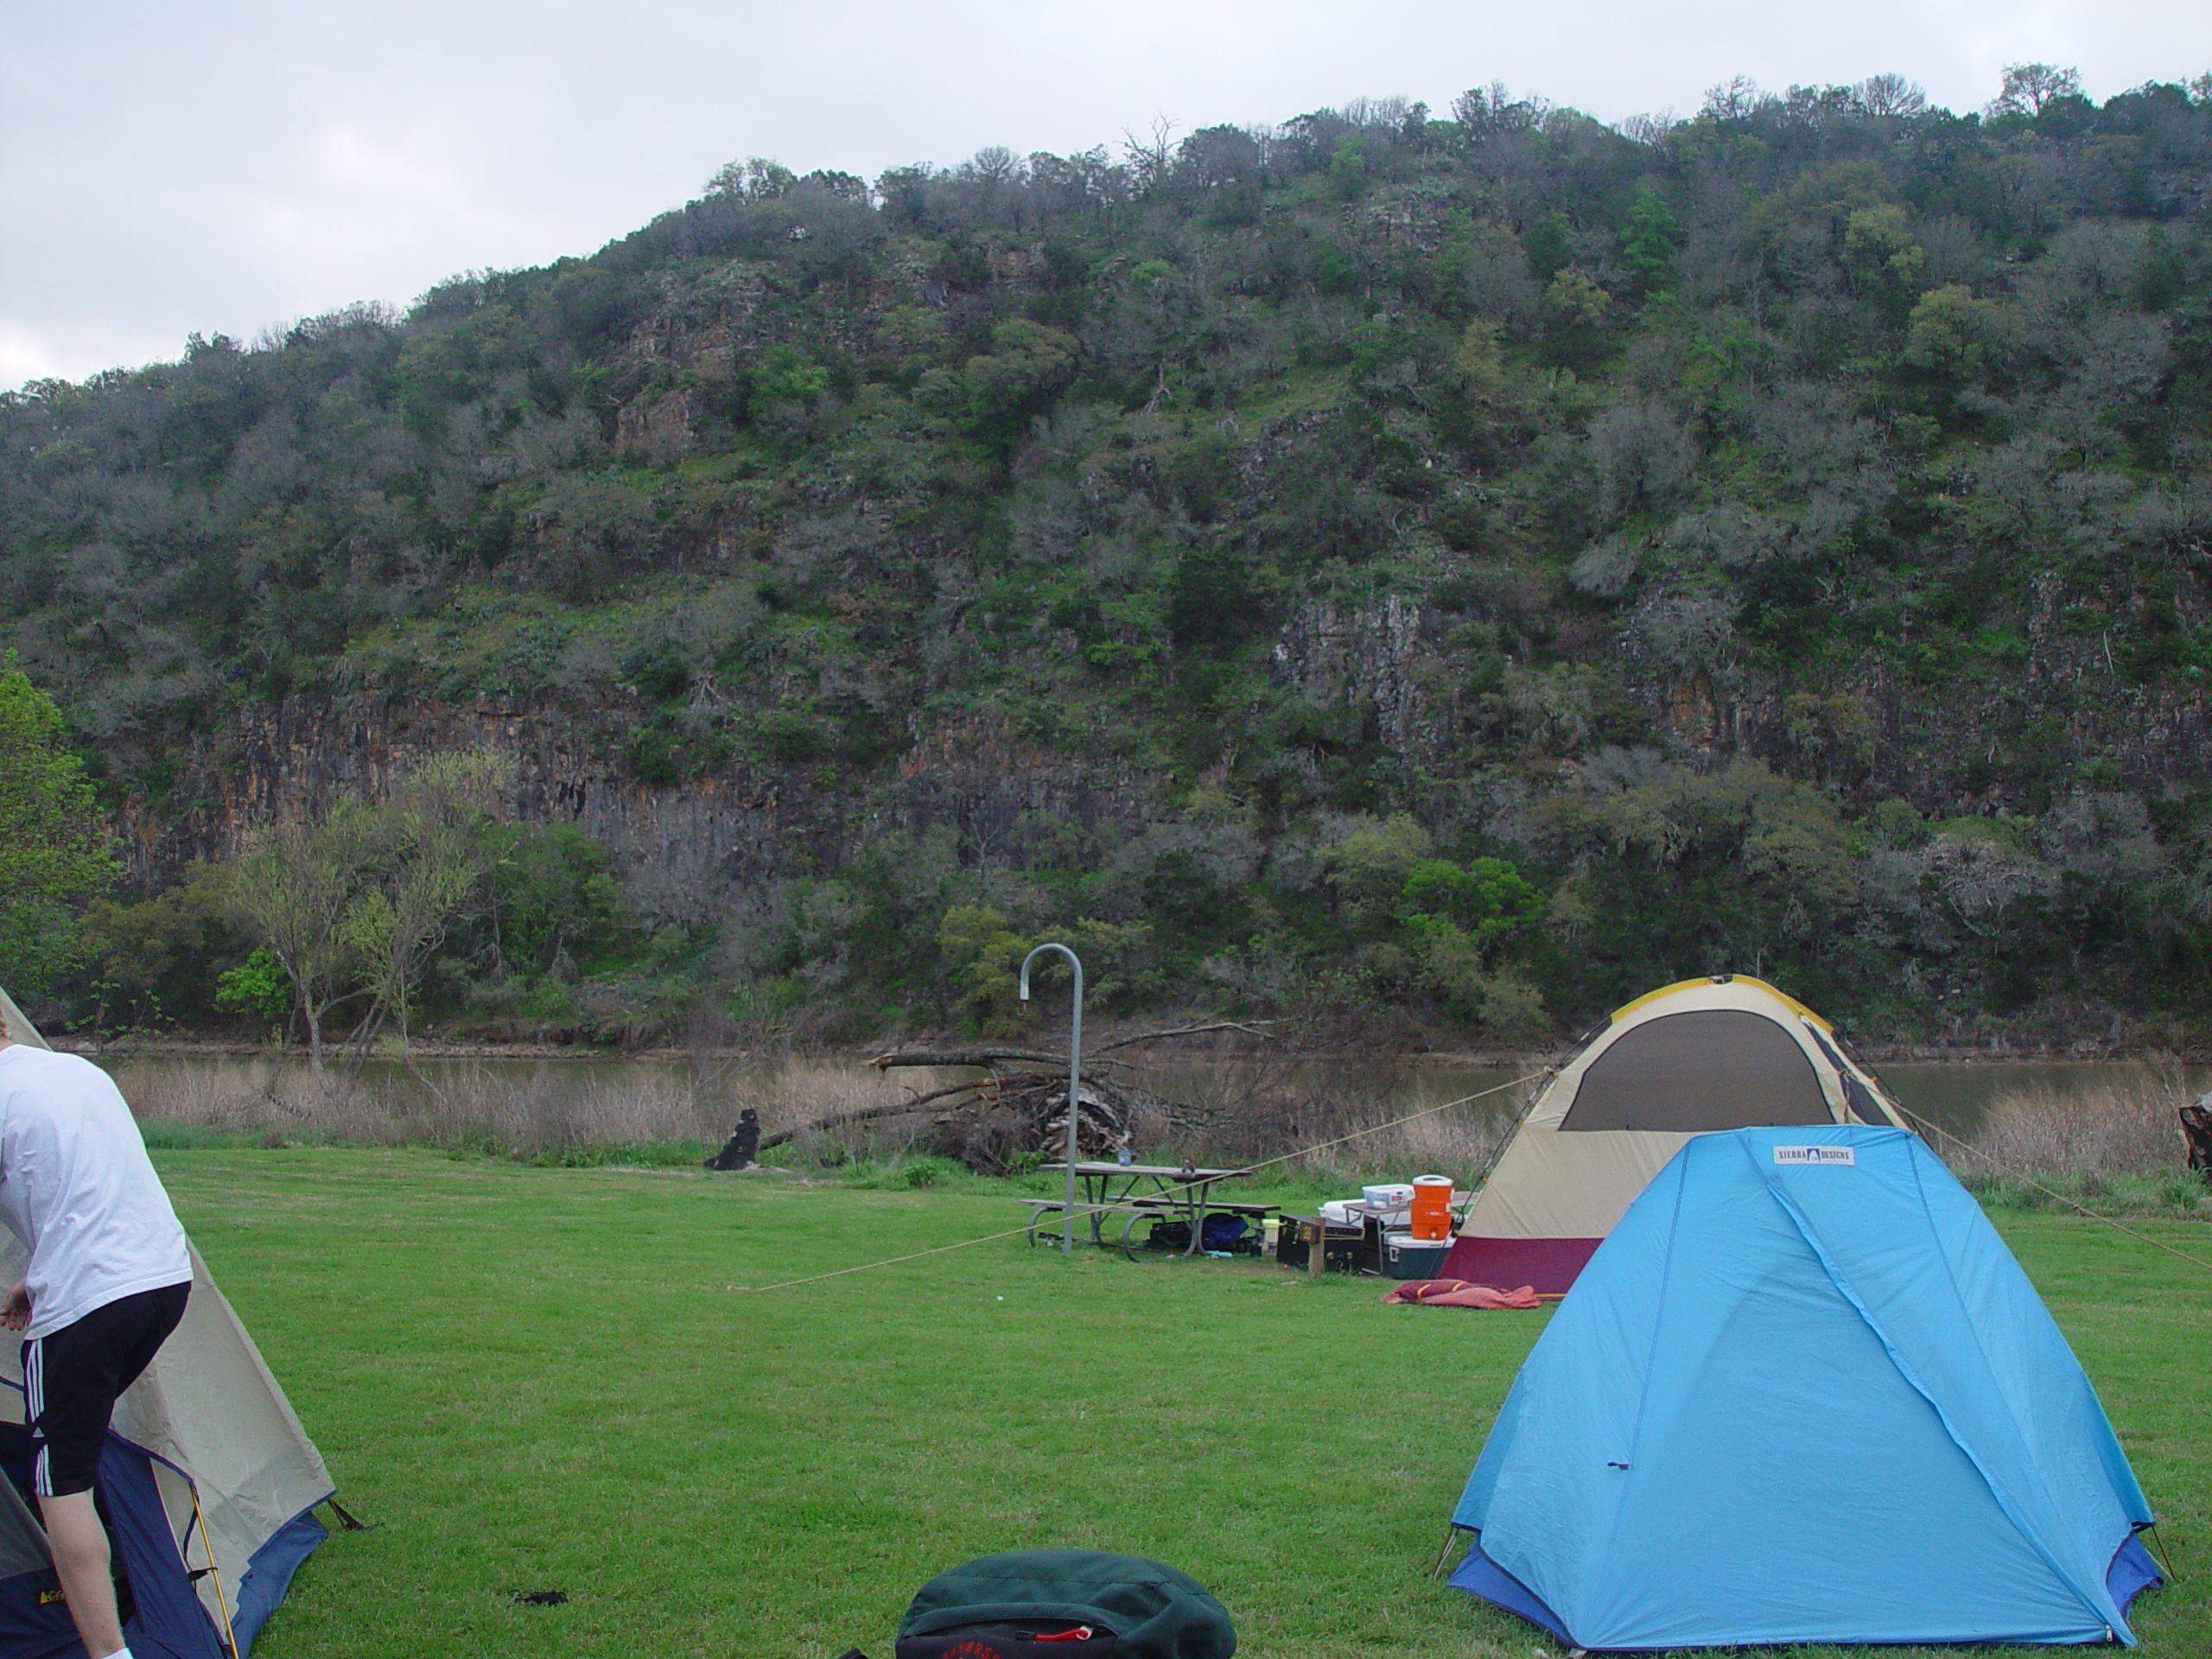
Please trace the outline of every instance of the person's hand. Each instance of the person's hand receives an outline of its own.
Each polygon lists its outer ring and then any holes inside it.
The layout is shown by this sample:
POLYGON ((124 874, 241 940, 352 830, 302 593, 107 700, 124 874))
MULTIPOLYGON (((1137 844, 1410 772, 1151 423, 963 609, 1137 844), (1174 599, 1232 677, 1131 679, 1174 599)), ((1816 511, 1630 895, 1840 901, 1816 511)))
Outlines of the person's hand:
POLYGON ((19 1279, 7 1293, 3 1300, 0 1300, 0 1325, 12 1331, 22 1332, 27 1328, 31 1318, 31 1305, 26 1281, 19 1279))

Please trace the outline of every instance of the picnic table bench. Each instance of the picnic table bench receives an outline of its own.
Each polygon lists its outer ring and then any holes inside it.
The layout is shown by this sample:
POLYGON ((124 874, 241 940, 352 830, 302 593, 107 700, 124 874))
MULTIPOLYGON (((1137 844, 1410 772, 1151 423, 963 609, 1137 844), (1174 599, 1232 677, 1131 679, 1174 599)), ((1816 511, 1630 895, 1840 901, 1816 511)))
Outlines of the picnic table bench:
MULTIPOLYGON (((1220 1181, 1248 1176, 1244 1169, 1095 1162, 1076 1163, 1071 1168, 1084 1184, 1084 1197, 1074 1206, 1073 1214, 1087 1222, 1090 1244, 1120 1249, 1129 1260, 1135 1260, 1133 1230, 1141 1219, 1170 1217, 1187 1222, 1191 1239, 1181 1254, 1193 1256, 1202 1249, 1205 1217, 1216 1212, 1262 1218, 1277 1213, 1277 1206, 1215 1199, 1211 1189, 1220 1181), (1122 1217, 1118 1238, 1109 1239, 1110 1217, 1122 1217)), ((1032 1209, 1027 1234, 1031 1245, 1038 1243, 1040 1224, 1051 1217, 1066 1223, 1066 1205, 1062 1198, 1022 1199, 1032 1209)), ((1043 1167, 1065 1173, 1071 1166, 1058 1162, 1043 1167)))

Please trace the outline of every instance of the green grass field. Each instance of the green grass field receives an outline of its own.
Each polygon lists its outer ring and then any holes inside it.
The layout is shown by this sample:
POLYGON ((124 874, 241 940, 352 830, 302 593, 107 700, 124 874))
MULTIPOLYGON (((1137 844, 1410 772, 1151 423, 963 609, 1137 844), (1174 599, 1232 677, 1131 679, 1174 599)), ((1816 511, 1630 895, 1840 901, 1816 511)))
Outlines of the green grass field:
MULTIPOLYGON (((307 1565, 255 1650, 258 1659, 521 1655, 834 1657, 853 1644, 884 1659, 904 1601, 932 1573, 981 1553, 1038 1545, 1089 1546, 1156 1556, 1190 1571, 1224 1600, 1256 1659, 1389 1659, 1556 1653, 1548 1638, 1427 1578, 1448 1514, 1497 1403, 1548 1314, 1383 1307, 1376 1281, 1312 1277, 1250 1261, 1141 1262, 1080 1251, 1071 1262, 1013 1239, 772 1294, 733 1290, 953 1242, 1014 1223, 1014 1186, 960 1181, 941 1191, 875 1191, 686 1170, 545 1168, 428 1151, 301 1149, 156 1152, 181 1214, 328 1459, 344 1501, 378 1529, 334 1535, 307 1565), (566 1605, 518 1605, 516 1592, 559 1588, 566 1605)), ((2210 1652, 2212 1274, 2081 1218, 2000 1211, 1998 1221, 2097 1383, 2153 1505, 2183 1581, 2138 1604, 2145 1652, 2179 1656, 2210 1652)), ((2212 1227, 2145 1219, 2129 1224, 2212 1259, 2212 1227)))

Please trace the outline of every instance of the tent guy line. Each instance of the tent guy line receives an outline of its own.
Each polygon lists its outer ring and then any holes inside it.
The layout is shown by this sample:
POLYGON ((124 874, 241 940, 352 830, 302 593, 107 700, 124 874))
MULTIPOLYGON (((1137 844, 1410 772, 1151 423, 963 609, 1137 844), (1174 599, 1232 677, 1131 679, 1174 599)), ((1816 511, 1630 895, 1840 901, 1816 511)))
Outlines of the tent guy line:
MULTIPOLYGON (((1242 1167, 1247 1174, 1317 1154, 1389 1128, 1447 1111, 1536 1081, 1548 1074, 1538 1071, 1470 1095, 1358 1130, 1344 1135, 1242 1167)), ((747 1294, 760 1294, 795 1287, 968 1248, 1028 1232, 1027 1224, 1019 1227, 929 1249, 765 1286, 725 1285, 725 1290, 747 1294)), ((1163 1191, 1173 1194, 1198 1184, 1195 1181, 1173 1184, 1163 1191)))
POLYGON ((1921 1128, 1940 1135, 1962 1151, 1974 1154, 1999 1173, 2018 1180, 2069 1206, 2086 1217, 2101 1223, 2138 1240, 2207 1270, 2212 1270, 2211 1263, 2128 1227, 2114 1218, 2097 1213, 2075 1199, 2034 1179, 2031 1176, 2007 1169, 1999 1160, 1899 1104, 1897 1109, 1921 1128))

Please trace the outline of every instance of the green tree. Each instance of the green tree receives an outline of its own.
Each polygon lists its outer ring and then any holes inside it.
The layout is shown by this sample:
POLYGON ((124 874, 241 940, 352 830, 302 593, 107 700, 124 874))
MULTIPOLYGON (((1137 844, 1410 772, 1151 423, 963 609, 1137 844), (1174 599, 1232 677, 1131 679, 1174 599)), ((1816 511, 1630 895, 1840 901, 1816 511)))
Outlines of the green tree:
POLYGON ((1433 931, 1447 926, 1462 933, 1479 949, 1489 950, 1535 921, 1542 914, 1543 899, 1507 860, 1479 856, 1463 867, 1444 859, 1425 858, 1413 864, 1402 889, 1400 919, 1417 931, 1433 931))
POLYGON ((1948 283, 1920 296, 1910 312, 1904 362, 1945 379, 1963 383, 1978 376, 2003 341, 2005 322, 2005 308, 1996 301, 1979 297, 1964 283, 1948 283))
POLYGON ((496 855, 485 832, 509 768, 502 757, 477 751, 431 755, 404 772, 379 811, 376 876, 348 921, 370 974, 371 1007, 353 1038, 356 1050, 388 1020, 396 1025, 404 1046, 415 991, 429 961, 476 893, 496 855))
POLYGON ((628 901, 604 846, 571 823, 494 823, 485 831, 492 857, 475 924, 480 931, 482 965, 495 974, 566 977, 588 968, 617 944, 633 925, 628 901))
POLYGON ((267 947, 257 947, 244 962, 219 976, 213 1000, 219 1008, 251 1014, 272 1026, 280 1025, 290 1010, 290 988, 281 963, 267 947))
POLYGON ((1554 209, 1530 224, 1522 233, 1522 243, 1529 263, 1541 280, 1548 281, 1567 264, 1573 257, 1570 225, 1564 214, 1554 209))
POLYGON ((358 1057, 387 1020, 397 1023, 404 1043, 413 995, 426 963, 472 899, 497 852, 484 832, 504 771, 498 758, 480 752, 433 755, 402 773, 387 801, 376 804, 353 798, 263 830, 238 862, 232 893, 239 919, 282 967, 308 1042, 311 1065, 320 1078, 327 1064, 323 1028, 333 1011, 353 1002, 366 1002, 348 1040, 358 1057))
POLYGON ((290 986, 293 1008, 304 1027, 312 1067, 319 1078, 326 1066, 323 1033, 326 1020, 335 1008, 363 994, 364 950, 353 918, 372 881, 375 813, 365 802, 346 799, 308 817, 273 824, 254 836, 237 863, 232 892, 239 922, 276 958, 290 986))
POLYGON ((230 1007, 213 995, 224 968, 238 962, 251 947, 237 928, 230 892, 232 872, 228 866, 194 861, 169 887, 147 897, 99 897, 86 908, 81 936, 84 979, 89 979, 95 1026, 149 1028, 174 1023, 189 1027, 205 1024, 230 1007))
POLYGON ((111 835, 82 765, 66 746, 64 723, 56 704, 19 669, 12 651, 0 665, 0 983, 17 992, 43 992, 76 957, 78 916, 84 903, 114 885, 121 871, 111 849, 111 835))
POLYGON ((1356 930, 1376 929, 1388 923, 1413 871, 1431 855, 1432 841, 1427 830, 1408 813, 1399 813, 1384 821, 1366 820, 1322 850, 1324 874, 1346 924, 1356 930))
POLYGON ((1675 245, 1679 235, 1677 223, 1664 200, 1649 187, 1639 188, 1629 211, 1620 245, 1620 261, 1643 293, 1655 293, 1669 286, 1674 276, 1675 245))
POLYGON ((1017 973, 1026 947, 999 911, 988 906, 955 905, 944 912, 938 934, 938 955, 946 982, 953 992, 963 1031, 982 1038, 1006 1037, 1021 1031, 1017 973))

